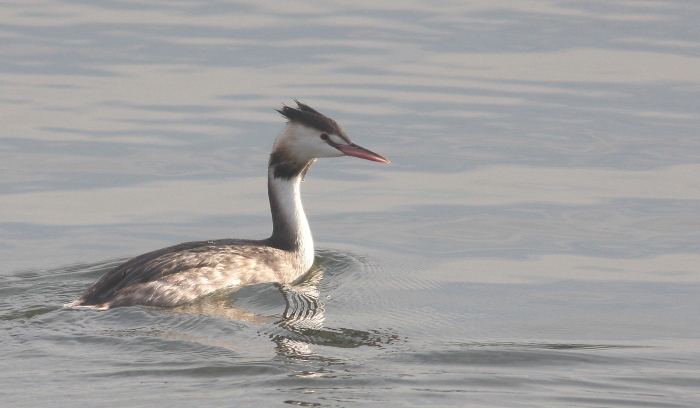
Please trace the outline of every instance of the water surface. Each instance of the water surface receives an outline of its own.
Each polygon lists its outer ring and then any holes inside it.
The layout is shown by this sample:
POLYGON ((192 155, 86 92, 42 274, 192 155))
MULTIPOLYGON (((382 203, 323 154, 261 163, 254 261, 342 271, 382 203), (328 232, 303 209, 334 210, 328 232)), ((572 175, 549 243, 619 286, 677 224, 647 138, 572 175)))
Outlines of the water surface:
POLYGON ((700 405, 700 73, 699 6, 692 2, 449 2, 232 2, 41 1, 4 3, 0 7, 0 113, 0 329, 0 400, 12 407, 55 406, 274 406, 675 407, 700 405), (335 118, 355 141, 391 159, 391 166, 349 159, 321 160, 314 165, 302 189, 317 248, 315 272, 293 287, 258 285, 175 309, 126 308, 104 311, 65 309, 92 281, 131 256, 183 241, 232 237, 263 238, 271 231, 265 184, 267 154, 284 121, 274 110, 296 98, 335 118))

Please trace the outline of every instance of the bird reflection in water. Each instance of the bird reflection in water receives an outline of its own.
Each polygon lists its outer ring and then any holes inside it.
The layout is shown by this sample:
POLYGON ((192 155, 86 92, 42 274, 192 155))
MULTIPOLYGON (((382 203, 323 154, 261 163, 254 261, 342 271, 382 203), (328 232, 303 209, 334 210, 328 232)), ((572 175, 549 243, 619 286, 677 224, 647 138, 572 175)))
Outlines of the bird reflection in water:
POLYGON ((317 286, 323 278, 323 269, 319 267, 314 267, 304 276, 300 280, 289 285, 280 285, 279 287, 284 297, 286 305, 281 319, 276 322, 279 332, 269 335, 277 345, 278 351, 285 356, 294 357, 302 357, 312 354, 311 345, 316 345, 346 348, 353 348, 363 346, 378 346, 389 343, 397 339, 395 334, 382 333, 378 331, 367 331, 344 328, 324 328, 325 311, 323 303, 320 299, 320 293, 317 286))
POLYGON ((296 282, 289 284, 283 284, 278 286, 285 300, 285 309, 280 320, 275 324, 285 332, 271 335, 272 340, 277 344, 278 353, 288 356, 303 356, 311 354, 310 342, 307 338, 322 330, 325 317, 324 303, 319 299, 320 292, 317 286, 323 278, 323 269, 319 267, 314 267, 296 282))
POLYGON ((215 294, 197 302, 169 309, 174 312, 220 316, 239 321, 251 322, 271 327, 261 330, 260 334, 267 336, 276 344, 276 350, 281 356, 293 358, 313 357, 312 345, 347 348, 366 346, 378 346, 395 341, 398 336, 377 331, 367 331, 343 328, 324 328, 325 308, 318 285, 324 277, 324 268, 315 265, 304 275, 290 284, 276 284, 285 301, 285 308, 281 316, 269 316, 253 313, 235 305, 230 293, 215 294))

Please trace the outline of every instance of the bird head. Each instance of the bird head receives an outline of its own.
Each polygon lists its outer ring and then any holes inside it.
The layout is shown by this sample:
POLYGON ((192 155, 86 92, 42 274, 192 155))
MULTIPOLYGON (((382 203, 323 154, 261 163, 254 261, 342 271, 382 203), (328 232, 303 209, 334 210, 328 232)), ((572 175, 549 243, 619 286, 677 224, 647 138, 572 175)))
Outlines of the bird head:
POLYGON ((289 120, 286 126, 280 133, 275 141, 270 159, 270 165, 277 167, 275 177, 282 175, 287 178, 306 171, 316 158, 350 156, 383 163, 390 163, 387 159, 352 142, 336 122, 305 104, 295 101, 298 107, 294 108, 286 106, 277 111, 289 120))

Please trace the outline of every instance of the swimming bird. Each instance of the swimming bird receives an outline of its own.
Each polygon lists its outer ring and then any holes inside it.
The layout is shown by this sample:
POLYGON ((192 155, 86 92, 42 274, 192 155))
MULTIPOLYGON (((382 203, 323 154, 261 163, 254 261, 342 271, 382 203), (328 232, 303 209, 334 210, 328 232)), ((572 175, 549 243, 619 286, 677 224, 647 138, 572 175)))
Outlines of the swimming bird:
POLYGON ((125 262, 104 275, 91 285, 79 299, 68 306, 104 309, 137 305, 167 307, 180 305, 221 290, 232 290, 241 286, 260 283, 289 283, 300 277, 311 268, 314 260, 314 245, 309 225, 303 209, 300 194, 300 184, 316 158, 351 156, 377 162, 390 163, 387 159, 352 142, 336 122, 305 104, 296 101, 297 108, 286 106, 278 110, 288 121, 275 140, 268 162, 268 193, 273 225, 271 237, 261 240, 223 239, 183 243, 143 254, 125 262))

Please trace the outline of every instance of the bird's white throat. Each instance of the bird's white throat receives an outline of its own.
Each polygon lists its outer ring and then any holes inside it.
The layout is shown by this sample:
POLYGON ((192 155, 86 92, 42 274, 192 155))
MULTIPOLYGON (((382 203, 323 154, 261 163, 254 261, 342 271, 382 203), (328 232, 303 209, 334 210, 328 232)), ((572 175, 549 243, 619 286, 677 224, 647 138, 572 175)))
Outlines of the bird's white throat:
POLYGON ((301 175, 287 179, 274 177, 274 167, 270 167, 268 174, 268 188, 273 224, 273 233, 270 239, 273 244, 283 249, 290 250, 300 255, 304 262, 304 269, 310 268, 314 259, 314 246, 311 231, 302 205, 300 193, 301 175))

